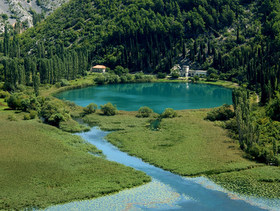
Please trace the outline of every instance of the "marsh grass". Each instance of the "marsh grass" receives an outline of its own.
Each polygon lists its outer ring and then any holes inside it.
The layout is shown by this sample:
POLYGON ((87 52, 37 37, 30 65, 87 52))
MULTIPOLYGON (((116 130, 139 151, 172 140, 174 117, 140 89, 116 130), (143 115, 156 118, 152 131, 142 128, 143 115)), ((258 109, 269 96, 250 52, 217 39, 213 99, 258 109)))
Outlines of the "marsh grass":
POLYGON ((280 194, 280 168, 271 166, 265 166, 241 171, 237 171, 228 173, 224 173, 216 175, 211 175, 210 178, 211 179, 218 184, 231 191, 240 193, 241 194, 255 196, 259 197, 274 198, 279 198, 280 194))
POLYGON ((209 109, 201 109, 199 110, 192 110, 178 111, 179 117, 171 119, 163 119, 159 131, 152 131, 150 128, 150 120, 153 118, 140 118, 134 117, 138 112, 130 112, 120 111, 119 115, 108 117, 101 116, 99 113, 86 116, 85 120, 101 127, 101 129, 114 131, 107 136, 107 139, 122 150, 141 158, 145 161, 154 165, 178 174, 186 176, 196 176, 203 175, 208 177, 228 190, 247 195, 252 195, 272 198, 280 196, 280 184, 279 180, 280 176, 280 167, 267 166, 245 159, 245 154, 239 149, 239 145, 233 140, 228 137, 226 131, 212 122, 204 120, 209 109))
POLYGON ((92 145, 86 143, 80 137, 66 133, 54 127, 42 123, 38 120, 23 121, 24 112, 15 114, 13 111, 0 112, 0 162, 0 209, 8 210, 30 208, 35 207, 40 208, 55 204, 66 202, 73 200, 86 199, 100 196, 127 188, 142 184, 151 179, 143 173, 116 163, 108 161, 102 158, 91 155, 87 152, 100 155, 101 152, 92 145), (8 121, 8 115, 14 115, 17 121, 8 121))
POLYGON ((206 174, 206 175, 216 173, 230 171, 237 169, 246 169, 257 164, 243 158, 243 152, 239 150, 237 144, 226 136, 226 131, 210 122, 203 120, 208 110, 194 110, 192 111, 178 111, 179 117, 168 119, 162 119, 160 130, 154 131, 150 129, 149 119, 135 118, 135 112, 126 112, 122 111, 119 115, 112 117, 105 117, 98 114, 89 115, 84 119, 89 122, 100 125, 101 129, 115 131, 107 136, 109 141, 117 146, 122 150, 139 157, 148 162, 165 169, 181 175, 192 176, 206 174))

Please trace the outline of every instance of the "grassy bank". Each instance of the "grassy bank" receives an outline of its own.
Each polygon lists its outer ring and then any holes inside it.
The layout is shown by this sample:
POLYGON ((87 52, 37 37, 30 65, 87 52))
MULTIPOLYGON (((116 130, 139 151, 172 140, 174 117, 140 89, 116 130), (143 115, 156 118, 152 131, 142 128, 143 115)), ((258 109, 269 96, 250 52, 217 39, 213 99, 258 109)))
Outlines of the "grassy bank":
POLYGON ((239 148, 238 144, 234 141, 227 137, 226 131, 211 122, 203 120, 208 110, 178 111, 179 117, 171 119, 164 119, 161 123, 161 129, 153 132, 150 128, 149 119, 135 117, 136 112, 120 112, 118 116, 107 117, 97 114, 93 114, 86 117, 85 120, 99 126, 105 130, 116 130, 107 136, 107 139, 122 150, 141 158, 145 161, 175 173, 186 176, 191 176, 204 175, 210 178, 227 189, 242 193, 267 197, 273 197, 277 196, 273 192, 278 193, 280 188, 279 180, 275 180, 276 177, 280 178, 280 173, 279 168, 266 166, 253 162, 243 158, 244 154, 239 148), (239 175, 241 175, 248 185, 243 187, 239 175), (263 185, 264 182, 262 178, 269 180, 269 184, 263 185), (227 178, 232 178, 230 183, 225 182, 227 178), (249 176, 255 179, 249 179, 248 172, 254 172, 249 176), (259 170, 263 174, 257 174, 259 170), (265 190, 269 187, 270 191, 265 190))
POLYGON ((91 198, 100 196, 134 186, 143 184, 151 179, 143 173, 116 163, 108 161, 101 157, 97 157, 89 154, 89 152, 100 154, 100 151, 93 146, 85 143, 81 138, 62 131, 54 127, 41 123, 38 119, 25 121, 23 120, 23 113, 15 113, 11 111, 0 112, 0 161, 0 190, 0 210, 22 209, 28 207, 45 207, 51 205, 75 200, 91 198))
POLYGON ((216 80, 218 81, 208 81, 204 79, 202 79, 196 83, 199 83, 213 85, 221 86, 226 88, 235 89, 233 88, 238 88, 239 86, 238 84, 230 81, 216 80))

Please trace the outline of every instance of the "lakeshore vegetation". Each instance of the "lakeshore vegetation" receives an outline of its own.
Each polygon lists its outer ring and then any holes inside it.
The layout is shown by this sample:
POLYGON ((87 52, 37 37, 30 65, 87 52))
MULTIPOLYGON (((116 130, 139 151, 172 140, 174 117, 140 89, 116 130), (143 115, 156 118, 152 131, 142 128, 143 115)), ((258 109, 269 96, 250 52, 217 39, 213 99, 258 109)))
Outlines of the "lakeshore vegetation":
POLYGON ((197 110, 191 110, 177 111, 178 116, 173 118, 164 118, 160 123, 160 130, 154 130, 150 127, 152 122, 159 117, 154 114, 147 118, 139 118, 138 112, 127 112, 121 111, 117 116, 103 116, 98 112, 84 117, 85 121, 93 125, 98 125, 102 130, 114 131, 106 136, 109 141, 120 149, 140 158, 147 162, 171 172, 185 176, 199 176, 203 175, 209 178, 226 189, 241 194, 270 198, 279 198, 280 182, 280 167, 268 166, 264 164, 249 160, 244 152, 240 150, 238 142, 228 136, 227 131, 216 124, 206 120, 207 114, 212 109, 201 109, 197 110))
POLYGON ((70 0, 48 17, 31 28, 20 34, 19 30, 6 26, 5 31, 0 37, 0 95, 1 147, 1 178, 0 209, 17 209, 27 207, 44 207, 50 204, 97 196, 147 182, 149 178, 143 174, 97 157, 88 155, 88 150, 103 156, 99 151, 83 142, 82 140, 62 131, 75 132, 90 129, 77 123, 73 118, 82 116, 85 120, 106 130, 117 130, 108 136, 109 140, 121 149, 160 167, 185 176, 205 175, 225 188, 239 193, 274 198, 279 197, 280 129, 279 123, 280 103, 280 65, 279 61, 280 43, 280 0, 222 0, 218 1, 176 0, 70 0), (194 68, 207 70, 206 78, 191 77, 191 82, 224 85, 232 88, 241 87, 245 90, 235 92, 232 113, 224 107, 216 110, 180 111, 166 110, 166 115, 158 116, 146 107, 138 113, 118 111, 109 104, 103 106, 103 113, 93 104, 85 109, 79 107, 70 102, 63 102, 50 96, 55 92, 97 84, 166 81, 168 76, 175 82, 179 81, 179 73, 170 71, 176 63, 194 68), (103 64, 109 67, 106 74, 91 74, 88 70, 95 64, 103 64), (93 175, 101 183, 91 180, 85 182, 87 175, 93 175), (235 116, 223 119, 224 110, 235 116), (251 93, 256 95, 257 99, 252 102, 251 93), (210 116, 214 122, 203 120, 210 116), (82 168, 84 175, 77 175, 82 168), (69 178, 63 178, 65 174, 70 174, 69 178), (94 187, 90 191, 85 185, 94 187), (40 122, 40 118, 49 125, 40 122), (107 167, 103 171, 101 164, 107 167), (111 172, 119 172, 118 176, 111 172), (38 144, 33 145, 37 139, 38 144))

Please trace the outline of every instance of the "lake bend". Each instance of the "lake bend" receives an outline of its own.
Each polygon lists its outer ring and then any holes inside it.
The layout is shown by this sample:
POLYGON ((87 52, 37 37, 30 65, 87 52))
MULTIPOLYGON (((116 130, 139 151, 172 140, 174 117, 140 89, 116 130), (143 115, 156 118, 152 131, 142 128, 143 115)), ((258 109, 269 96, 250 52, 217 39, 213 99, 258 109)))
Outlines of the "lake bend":
MULTIPOLYGON (((189 178, 180 176, 143 162, 141 159, 128 155, 104 139, 109 132, 103 131, 94 126, 90 131, 77 134, 90 143, 94 145, 101 150, 108 160, 114 161, 141 171, 152 177, 152 182, 138 187, 121 191, 115 194, 89 200, 78 201, 50 207, 45 210, 206 210, 279 210, 280 206, 280 200, 276 199, 268 199, 242 196, 225 190, 208 179, 204 177, 189 178)), ((216 86, 197 84, 175 83, 145 83, 143 84, 122 84, 90 87, 82 89, 72 90, 60 93, 56 97, 74 102, 79 105, 85 106, 93 102, 100 105, 110 102, 117 105, 118 109, 130 111, 137 110, 142 106, 148 106, 157 112, 162 112, 167 106, 176 110, 183 109, 208 108, 219 106, 225 103, 231 104, 231 90, 216 86)))

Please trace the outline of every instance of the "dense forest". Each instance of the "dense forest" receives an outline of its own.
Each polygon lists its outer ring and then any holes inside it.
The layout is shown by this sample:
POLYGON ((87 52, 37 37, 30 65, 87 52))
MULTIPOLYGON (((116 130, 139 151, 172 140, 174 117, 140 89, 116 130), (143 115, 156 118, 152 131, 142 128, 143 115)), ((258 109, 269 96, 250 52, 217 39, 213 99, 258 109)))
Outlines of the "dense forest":
POLYGON ((104 64, 112 69, 123 67, 130 72, 161 73, 169 73, 174 64, 186 61, 191 66, 208 70, 208 75, 215 79, 230 80, 236 82, 252 91, 256 92, 260 97, 260 104, 266 106, 263 117, 254 114, 255 109, 250 107, 248 94, 241 92, 236 92, 234 98, 236 126, 241 148, 260 161, 268 163, 279 164, 279 129, 280 97, 278 92, 280 85, 280 0, 218 0, 164 0, 72 0, 57 10, 45 20, 37 23, 34 27, 21 34, 16 30, 10 30, 6 29, 0 40, 0 80, 5 82, 4 89, 12 92, 24 84, 36 87, 40 84, 54 84, 65 79, 70 80, 86 75, 91 65, 104 64), (264 133, 271 130, 277 131, 274 133, 264 133))

